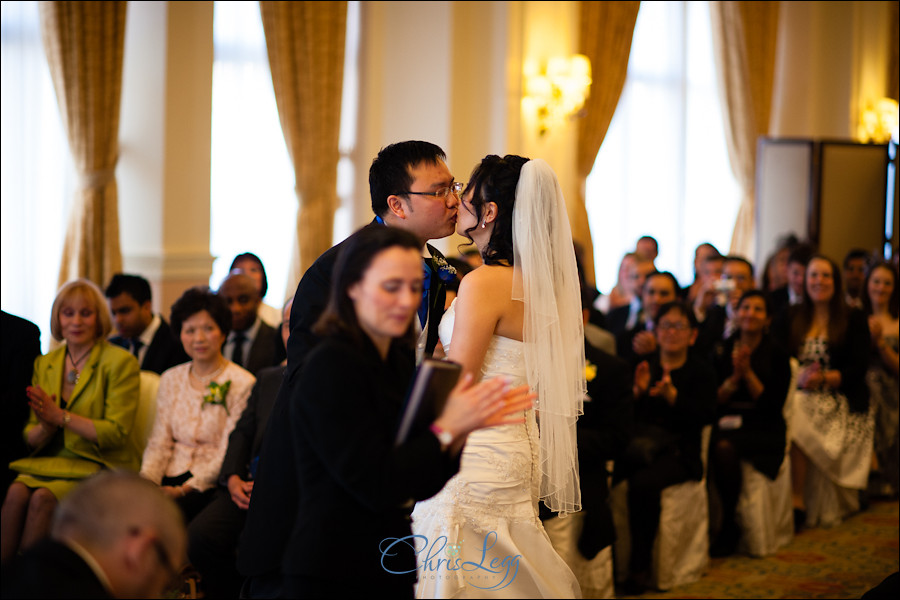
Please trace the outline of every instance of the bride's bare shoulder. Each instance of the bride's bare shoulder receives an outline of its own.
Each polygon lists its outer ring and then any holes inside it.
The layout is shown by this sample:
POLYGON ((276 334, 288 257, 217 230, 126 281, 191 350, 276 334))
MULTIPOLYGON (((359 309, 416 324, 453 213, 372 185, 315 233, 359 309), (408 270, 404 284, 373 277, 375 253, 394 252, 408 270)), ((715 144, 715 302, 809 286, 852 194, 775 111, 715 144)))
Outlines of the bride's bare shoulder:
POLYGON ((461 296, 467 293, 475 295, 488 294, 492 294, 511 289, 512 281, 513 269, 509 267, 494 265, 482 265, 469 273, 463 278, 460 284, 459 295, 461 296))

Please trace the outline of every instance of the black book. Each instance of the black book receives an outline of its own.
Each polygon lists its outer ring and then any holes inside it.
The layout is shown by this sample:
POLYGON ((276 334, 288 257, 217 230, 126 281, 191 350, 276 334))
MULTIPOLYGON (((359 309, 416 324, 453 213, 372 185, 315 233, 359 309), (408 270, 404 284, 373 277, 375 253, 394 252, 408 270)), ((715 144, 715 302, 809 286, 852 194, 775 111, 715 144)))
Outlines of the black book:
POLYGON ((403 444, 412 430, 418 430, 426 428, 439 416, 442 411, 450 392, 458 381, 461 371, 461 365, 451 361, 425 358, 418 368, 407 395, 395 442, 396 447, 403 444))

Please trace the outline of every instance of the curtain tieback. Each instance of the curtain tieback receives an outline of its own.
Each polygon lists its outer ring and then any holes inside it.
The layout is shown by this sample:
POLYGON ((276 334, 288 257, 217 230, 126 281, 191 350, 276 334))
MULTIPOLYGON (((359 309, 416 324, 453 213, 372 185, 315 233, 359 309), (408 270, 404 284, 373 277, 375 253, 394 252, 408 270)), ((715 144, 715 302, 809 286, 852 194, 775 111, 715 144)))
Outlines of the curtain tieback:
POLYGON ((82 189, 98 189, 106 186, 115 180, 115 168, 110 169, 100 170, 82 174, 81 177, 80 182, 82 189))

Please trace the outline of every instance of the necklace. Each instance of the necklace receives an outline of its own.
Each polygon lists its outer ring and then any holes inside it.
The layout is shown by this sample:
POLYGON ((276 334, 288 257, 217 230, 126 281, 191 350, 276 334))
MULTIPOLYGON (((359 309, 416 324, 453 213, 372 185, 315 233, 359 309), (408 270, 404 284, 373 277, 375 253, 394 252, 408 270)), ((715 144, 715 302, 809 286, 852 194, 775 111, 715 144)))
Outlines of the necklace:
POLYGON ((204 386, 217 377, 224 369, 227 364, 227 361, 223 361, 218 368, 215 369, 212 373, 203 376, 197 375, 194 371, 194 365, 192 362, 189 368, 189 375, 204 386))
POLYGON ((86 358, 93 348, 92 346, 86 350, 78 360, 75 360, 67 345, 66 354, 72 365, 72 370, 68 371, 66 375, 67 381, 71 384, 76 384, 80 377, 80 370, 78 365, 86 358))

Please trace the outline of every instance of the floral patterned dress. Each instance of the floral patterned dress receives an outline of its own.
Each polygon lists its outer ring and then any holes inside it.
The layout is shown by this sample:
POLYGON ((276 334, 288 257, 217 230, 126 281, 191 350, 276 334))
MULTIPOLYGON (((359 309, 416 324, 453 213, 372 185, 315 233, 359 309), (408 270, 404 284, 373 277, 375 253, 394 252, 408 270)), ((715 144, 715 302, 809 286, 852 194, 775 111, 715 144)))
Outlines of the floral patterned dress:
MULTIPOLYGON (((819 390, 798 389, 795 394, 791 430, 793 440, 809 459, 833 481, 842 488, 864 489, 867 485, 871 461, 874 419, 872 406, 866 413, 851 412, 846 396, 837 389, 824 388, 819 390)), ((818 362, 824 371, 829 369, 830 361, 828 340, 824 337, 807 338, 798 355, 801 369, 818 362)))

